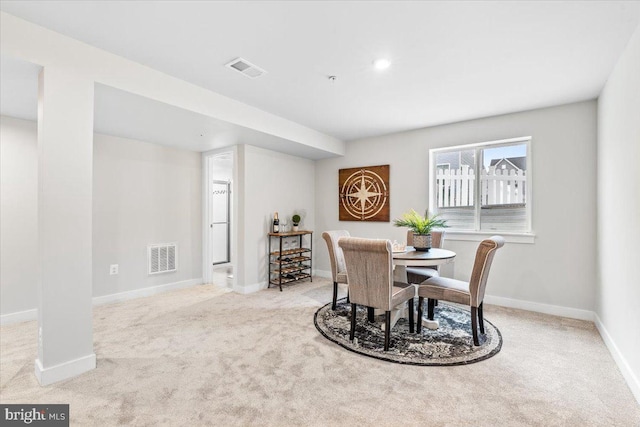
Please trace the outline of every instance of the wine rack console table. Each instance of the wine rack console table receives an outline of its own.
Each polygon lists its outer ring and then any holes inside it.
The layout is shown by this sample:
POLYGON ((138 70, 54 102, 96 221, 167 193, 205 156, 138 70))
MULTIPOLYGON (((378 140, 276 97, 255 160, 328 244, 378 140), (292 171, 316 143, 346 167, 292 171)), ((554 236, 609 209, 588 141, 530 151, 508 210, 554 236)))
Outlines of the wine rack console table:
POLYGON ((308 278, 312 281, 311 271, 312 267, 312 251, 313 231, 302 230, 277 233, 268 233, 269 247, 268 263, 269 285, 277 285, 282 292, 282 284, 303 280, 308 278), (298 237, 298 244, 296 248, 283 248, 283 240, 290 237, 298 237), (272 246, 272 240, 278 239, 276 245, 272 246), (304 236, 309 236, 308 239, 303 239, 304 236))

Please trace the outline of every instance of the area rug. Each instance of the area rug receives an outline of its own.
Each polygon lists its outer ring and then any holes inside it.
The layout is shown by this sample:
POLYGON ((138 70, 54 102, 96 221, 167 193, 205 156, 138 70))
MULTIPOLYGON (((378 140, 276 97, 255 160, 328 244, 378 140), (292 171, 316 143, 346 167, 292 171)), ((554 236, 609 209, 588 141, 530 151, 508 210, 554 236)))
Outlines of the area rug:
POLYGON ((384 345, 384 331, 380 328, 384 321, 384 315, 376 316, 374 324, 367 321, 367 309, 358 305, 356 328, 354 342, 349 342, 351 306, 343 299, 338 304, 335 311, 331 310, 331 303, 319 308, 314 317, 315 326, 323 336, 348 350, 367 356, 396 363, 427 366, 446 366, 471 364, 490 358, 500 351, 502 344, 502 337, 498 329, 485 318, 484 320, 485 334, 480 334, 480 347, 473 346, 470 312, 469 308, 441 302, 435 309, 435 317, 439 322, 438 330, 428 330, 424 324, 420 334, 409 332, 409 324, 407 319, 401 318, 391 330, 390 348, 386 353, 383 349, 384 345))

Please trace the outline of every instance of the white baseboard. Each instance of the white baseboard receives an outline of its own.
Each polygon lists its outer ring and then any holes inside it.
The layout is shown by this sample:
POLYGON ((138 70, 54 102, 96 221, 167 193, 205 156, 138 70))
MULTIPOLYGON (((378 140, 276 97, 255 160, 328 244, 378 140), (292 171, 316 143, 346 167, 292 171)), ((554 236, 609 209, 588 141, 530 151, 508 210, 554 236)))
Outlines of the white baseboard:
POLYGON ((193 279, 161 285, 127 291, 93 298, 93 305, 99 305, 116 302, 120 302, 132 299, 151 296, 163 293, 168 291, 186 288, 202 284, 203 282, 202 278, 193 279))
MULTIPOLYGON (((186 288, 202 284, 204 280, 200 279, 193 279, 161 285, 149 287, 113 294, 93 298, 93 305, 101 305, 116 302, 120 302, 132 299, 151 296, 174 290, 186 288)), ((37 320, 37 309, 32 309, 19 312, 7 314, 0 316, 0 326, 33 320, 37 320)))
POLYGON ((253 284, 242 286, 234 285, 233 290, 235 292, 241 294, 247 294, 256 292, 267 288, 268 286, 266 282, 259 282, 253 284))
POLYGON ((29 321, 37 319, 37 309, 31 309, 27 310, 3 315, 0 316, 0 326, 29 321))
POLYGON ((594 322, 605 344, 609 350, 616 363, 627 383, 632 393, 640 405, 640 381, 629 365, 626 359, 622 354, 605 327, 598 315, 594 312, 594 322))
POLYGON ((46 368, 43 368, 41 361, 38 359, 35 360, 35 374, 40 384, 43 386, 49 385, 66 379, 72 378, 86 372, 96 368, 96 356, 94 352, 89 355, 46 368))
POLYGON ((594 313, 588 310, 559 306, 541 303, 527 301, 495 296, 486 295, 484 301, 490 304, 506 307, 519 309, 553 315, 588 321, 594 321, 594 313))

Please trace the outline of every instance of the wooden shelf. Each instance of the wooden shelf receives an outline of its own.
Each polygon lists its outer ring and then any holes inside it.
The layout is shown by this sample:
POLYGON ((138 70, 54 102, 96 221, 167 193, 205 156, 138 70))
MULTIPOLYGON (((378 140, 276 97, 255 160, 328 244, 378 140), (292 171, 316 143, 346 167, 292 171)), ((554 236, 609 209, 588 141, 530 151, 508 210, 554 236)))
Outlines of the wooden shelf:
POLYGON ((275 233, 271 232, 267 234, 272 237, 287 237, 300 236, 310 234, 314 233, 313 232, 308 230, 300 230, 298 231, 293 231, 277 233, 275 233))
POLYGON ((306 265, 302 265, 300 266, 282 267, 279 269, 274 269, 273 268, 272 273, 281 274, 287 274, 305 270, 310 268, 310 266, 306 265))
POLYGON ((302 256, 298 256, 298 257, 283 259, 276 259, 271 262, 271 264, 283 265, 295 263, 298 263, 306 261, 310 261, 311 259, 310 257, 302 256))
MULTIPOLYGON (((312 278, 310 274, 303 273, 301 274, 294 274, 293 277, 289 277, 285 276, 282 277, 282 284, 285 284, 310 278, 312 278)), ((270 284, 276 285, 277 287, 280 283, 279 278, 275 278, 270 280, 270 284)))
POLYGON ((311 252, 311 249, 307 248, 294 248, 296 249, 283 250, 281 255, 280 251, 271 252, 270 255, 278 257, 283 256, 291 255, 300 254, 308 252, 311 252))
POLYGON ((282 292, 282 284, 290 283, 306 279, 312 280, 312 256, 313 232, 308 230, 295 231, 279 233, 268 233, 269 246, 268 261, 268 280, 269 286, 274 285, 278 286, 282 292), (297 237, 297 248, 283 250, 283 239, 293 237, 297 237), (278 250, 272 251, 272 239, 276 239, 277 243, 276 247, 278 250), (304 247, 306 243, 310 247, 304 247), (306 236, 310 236, 308 238, 302 239, 306 236))

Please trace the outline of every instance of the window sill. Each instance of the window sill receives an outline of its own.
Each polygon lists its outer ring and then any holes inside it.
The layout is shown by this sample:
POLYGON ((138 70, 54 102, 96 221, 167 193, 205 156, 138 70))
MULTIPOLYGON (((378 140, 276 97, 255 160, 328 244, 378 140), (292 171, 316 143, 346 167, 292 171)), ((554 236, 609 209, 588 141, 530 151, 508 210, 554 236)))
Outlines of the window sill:
POLYGON ((491 232, 463 231, 445 230, 445 240, 460 241, 470 241, 479 242, 494 235, 499 235, 503 237, 507 243, 534 244, 536 235, 532 233, 497 232, 499 231, 491 232))

